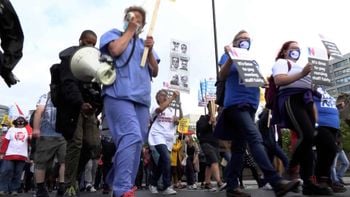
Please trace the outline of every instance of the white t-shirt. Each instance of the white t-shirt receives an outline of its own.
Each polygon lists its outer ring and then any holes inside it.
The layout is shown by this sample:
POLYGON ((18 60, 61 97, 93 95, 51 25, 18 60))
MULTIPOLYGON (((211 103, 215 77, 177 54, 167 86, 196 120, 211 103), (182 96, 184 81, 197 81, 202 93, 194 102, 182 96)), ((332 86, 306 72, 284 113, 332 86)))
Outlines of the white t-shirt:
POLYGON ((5 137, 9 142, 8 147, 6 151, 5 156, 16 155, 22 156, 24 157, 28 157, 28 133, 26 128, 19 128, 11 127, 6 134, 5 137))
MULTIPOLYGON (((156 119, 151 126, 148 138, 149 145, 153 146, 161 144, 165 144, 170 152, 172 149, 173 144, 175 136, 176 129, 176 125, 174 123, 175 110, 169 107, 159 114, 158 115, 156 119)), ((156 108, 152 110, 152 118, 153 120, 156 115, 156 108)))
MULTIPOLYGON (((272 73, 273 77, 280 74, 294 75, 294 74, 302 72, 303 68, 302 66, 291 61, 289 61, 291 64, 291 68, 288 72, 288 64, 286 59, 278 59, 272 68, 272 73)), ((308 75, 304 77, 287 85, 283 86, 280 86, 280 90, 288 88, 301 88, 310 89, 311 87, 311 79, 310 75, 308 75)))

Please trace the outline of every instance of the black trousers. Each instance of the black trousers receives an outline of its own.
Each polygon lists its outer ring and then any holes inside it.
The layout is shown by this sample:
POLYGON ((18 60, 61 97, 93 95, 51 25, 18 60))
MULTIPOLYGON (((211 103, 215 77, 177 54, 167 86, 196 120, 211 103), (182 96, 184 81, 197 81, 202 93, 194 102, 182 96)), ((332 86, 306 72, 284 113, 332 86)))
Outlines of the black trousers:
POLYGON ((315 128, 315 119, 313 109, 313 102, 305 103, 304 100, 304 94, 297 94, 289 97, 285 102, 285 111, 287 114, 287 120, 286 122, 289 129, 291 129, 297 133, 298 139, 290 161, 290 167, 300 164, 300 176, 304 183, 309 182, 310 178, 313 174, 313 161, 314 155, 312 149, 313 144, 314 140, 315 128))
POLYGON ((335 138, 336 134, 339 130, 334 128, 321 126, 317 128, 317 134, 315 138, 315 143, 316 147, 317 155, 315 166, 315 174, 317 178, 326 177, 330 178, 330 173, 331 167, 334 161, 334 159, 338 149, 335 138))

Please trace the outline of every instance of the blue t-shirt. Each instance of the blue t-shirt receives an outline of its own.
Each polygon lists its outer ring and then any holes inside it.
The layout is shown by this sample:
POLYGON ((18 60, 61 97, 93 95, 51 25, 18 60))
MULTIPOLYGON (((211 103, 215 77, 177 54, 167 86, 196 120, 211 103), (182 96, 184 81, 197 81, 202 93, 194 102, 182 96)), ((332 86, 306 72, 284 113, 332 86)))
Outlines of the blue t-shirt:
POLYGON ((319 96, 314 96, 314 102, 317 108, 318 112, 318 125, 321 126, 325 126, 334 128, 339 129, 340 127, 339 113, 337 108, 336 107, 336 99, 329 95, 326 91, 319 87, 317 90, 319 96))
MULTIPOLYGON (((144 67, 140 67, 143 53, 144 49, 144 43, 142 39, 138 38, 137 37, 135 41, 134 37, 129 43, 127 47, 121 55, 114 60, 117 76, 115 82, 111 85, 103 87, 102 96, 107 95, 117 99, 130 100, 150 107, 151 101, 151 76, 148 62, 144 67), (127 65, 123 66, 129 57, 131 53, 133 45, 133 42, 135 42, 135 48, 131 58, 127 65)), ((118 39, 122 36, 122 32, 116 29, 112 29, 101 36, 100 41, 100 50, 102 54, 110 55, 108 49, 108 44, 112 41, 118 39)), ((153 50, 153 54, 155 54, 157 60, 159 63, 159 59, 153 50)))
POLYGON ((40 105, 45 107, 44 111, 41 118, 40 130, 40 134, 41 136, 54 137, 60 137, 63 135, 60 133, 56 132, 55 126, 56 122, 56 115, 57 111, 52 102, 51 101, 51 97, 50 99, 49 94, 45 94, 40 97, 38 103, 37 101, 37 106, 40 105))
MULTIPOLYGON (((260 94, 260 89, 257 87, 246 87, 240 77, 237 68, 237 64, 236 66, 233 62, 231 66, 230 72, 226 80, 225 87, 224 107, 226 108, 233 105, 246 104, 250 104, 253 108, 257 109, 259 104, 260 94)), ((224 54, 223 54, 219 62, 219 65, 223 65, 227 60, 229 57, 226 53, 224 54)))

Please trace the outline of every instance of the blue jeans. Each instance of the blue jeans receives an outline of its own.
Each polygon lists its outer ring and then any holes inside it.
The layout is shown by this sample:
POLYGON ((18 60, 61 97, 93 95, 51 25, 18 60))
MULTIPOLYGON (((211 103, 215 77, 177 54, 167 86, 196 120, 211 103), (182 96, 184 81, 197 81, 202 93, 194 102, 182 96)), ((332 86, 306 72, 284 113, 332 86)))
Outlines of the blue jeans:
POLYGON ((25 163, 25 161, 7 160, 3 160, 2 163, 0 171, 0 191, 9 192, 17 191, 20 187, 21 181, 21 177, 25 163))
POLYGON ((159 158, 158 163, 156 168, 154 168, 153 177, 152 175, 151 184, 153 186, 157 186, 157 183, 161 175, 162 175, 163 181, 163 185, 164 189, 168 188, 171 184, 171 167, 170 152, 165 144, 158 144, 160 145, 156 145, 155 148, 157 151, 159 155, 159 158))
POLYGON ((266 181, 270 183, 273 187, 282 179, 277 173, 270 161, 265 150, 262 139, 261 135, 254 121, 255 114, 256 110, 249 105, 239 106, 235 105, 230 107, 226 109, 225 116, 225 120, 232 124, 233 130, 226 132, 232 132, 232 141, 231 150, 232 154, 231 159, 226 167, 226 171, 227 189, 232 190, 238 187, 238 178, 242 170, 243 166, 243 158, 247 143, 248 143, 251 153, 255 161, 264 174, 266 181))
POLYGON ((342 178, 347 170, 349 166, 349 161, 343 149, 337 153, 335 157, 334 162, 331 168, 331 176, 332 182, 339 182, 342 178), (338 169, 336 168, 338 159, 340 163, 338 169))

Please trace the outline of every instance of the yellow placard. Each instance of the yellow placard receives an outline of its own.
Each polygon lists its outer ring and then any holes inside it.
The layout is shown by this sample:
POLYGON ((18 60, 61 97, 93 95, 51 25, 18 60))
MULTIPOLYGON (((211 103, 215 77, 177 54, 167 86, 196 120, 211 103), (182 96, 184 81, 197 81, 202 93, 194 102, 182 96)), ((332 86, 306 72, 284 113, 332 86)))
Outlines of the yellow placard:
POLYGON ((183 118, 179 120, 178 129, 177 127, 178 132, 183 133, 187 133, 189 128, 190 119, 188 118, 183 118))

